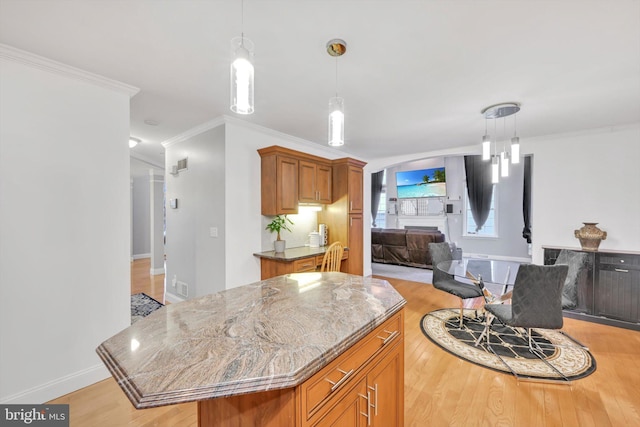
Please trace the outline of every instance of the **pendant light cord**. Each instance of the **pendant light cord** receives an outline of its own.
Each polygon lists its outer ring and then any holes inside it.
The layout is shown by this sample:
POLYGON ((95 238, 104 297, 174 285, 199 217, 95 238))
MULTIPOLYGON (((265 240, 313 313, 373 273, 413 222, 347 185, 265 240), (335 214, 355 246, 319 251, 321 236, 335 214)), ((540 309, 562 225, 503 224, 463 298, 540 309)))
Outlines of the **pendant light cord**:
POLYGON ((335 85, 336 99, 338 96, 338 57, 336 57, 335 60, 335 85))

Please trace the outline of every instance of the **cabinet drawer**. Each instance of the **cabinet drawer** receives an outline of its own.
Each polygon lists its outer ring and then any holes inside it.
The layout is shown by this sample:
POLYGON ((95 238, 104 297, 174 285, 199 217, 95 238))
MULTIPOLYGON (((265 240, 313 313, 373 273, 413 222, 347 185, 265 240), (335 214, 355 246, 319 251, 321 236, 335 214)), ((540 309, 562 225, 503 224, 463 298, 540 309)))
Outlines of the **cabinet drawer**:
POLYGON ((318 411, 326 402, 346 386, 366 364, 370 360, 385 348, 392 346, 403 337, 403 318, 401 313, 397 313, 352 347, 308 380, 302 385, 303 407, 303 414, 308 418, 318 411))
POLYGON ((626 267, 630 267, 636 269, 640 269, 640 256, 637 255, 623 254, 603 253, 599 255, 599 264, 613 265, 617 266, 626 267))
POLYGON ((308 258, 300 259, 293 262, 293 271, 296 273, 301 272, 314 271, 316 268, 316 257, 310 257, 308 258))

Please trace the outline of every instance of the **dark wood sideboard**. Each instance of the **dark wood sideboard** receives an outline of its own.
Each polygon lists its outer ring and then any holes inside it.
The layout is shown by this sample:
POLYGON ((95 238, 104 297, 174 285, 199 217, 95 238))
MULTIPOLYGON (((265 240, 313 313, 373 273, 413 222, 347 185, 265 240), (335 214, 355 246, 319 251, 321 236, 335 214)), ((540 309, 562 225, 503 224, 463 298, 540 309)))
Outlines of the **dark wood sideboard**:
POLYGON ((561 249, 583 252, 589 254, 587 271, 580 279, 578 290, 578 304, 575 309, 563 311, 566 317, 578 319, 636 330, 640 330, 640 252, 630 251, 603 250, 592 252, 579 249, 548 246, 543 246, 545 265, 554 264, 561 249))

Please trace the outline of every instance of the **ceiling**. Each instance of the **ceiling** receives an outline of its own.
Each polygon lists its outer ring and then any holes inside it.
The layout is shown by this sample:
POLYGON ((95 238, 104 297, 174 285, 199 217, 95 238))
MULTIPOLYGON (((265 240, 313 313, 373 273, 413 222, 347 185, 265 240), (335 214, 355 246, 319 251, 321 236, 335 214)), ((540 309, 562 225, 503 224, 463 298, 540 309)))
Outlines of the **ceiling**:
POLYGON ((636 123, 640 122, 640 2, 635 0, 566 1, 524 0, 517 1, 429 0, 418 1, 306 0, 244 0, 244 23, 240 0, 129 0, 125 1, 27 0, 0 0, 0 42, 138 87, 140 91, 131 101, 131 135, 144 141, 131 151, 136 158, 160 165, 164 164, 162 142, 221 115, 234 115, 229 109, 229 78, 230 40, 242 32, 255 43, 255 114, 238 118, 319 144, 326 145, 328 101, 336 92, 336 59, 326 54, 325 43, 334 37, 347 40, 348 52, 337 60, 337 91, 345 100, 345 153, 367 159, 409 154, 479 144, 486 126, 480 111, 491 104, 514 101, 523 104, 516 123, 521 140, 537 136, 636 123))

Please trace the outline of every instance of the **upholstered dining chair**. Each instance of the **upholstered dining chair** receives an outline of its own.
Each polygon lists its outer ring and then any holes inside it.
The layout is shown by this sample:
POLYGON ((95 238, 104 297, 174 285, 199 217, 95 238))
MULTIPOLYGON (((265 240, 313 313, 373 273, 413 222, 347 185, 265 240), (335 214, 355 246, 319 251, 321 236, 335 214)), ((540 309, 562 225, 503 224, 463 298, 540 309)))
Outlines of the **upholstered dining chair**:
POLYGON ((554 265, 568 265, 568 272, 562 290, 562 309, 572 309, 577 307, 578 303, 578 287, 581 280, 583 280, 583 275, 587 273, 589 255, 584 252, 579 252, 563 249, 559 253, 554 265))
POLYGON ((491 324, 497 319, 506 326, 525 328, 528 338, 529 350, 540 359, 546 362, 539 345, 534 340, 531 333, 531 328, 552 329, 561 329, 563 325, 562 300, 562 291, 569 268, 567 265, 544 265, 524 264, 519 267, 513 288, 511 300, 511 304, 485 304, 485 310, 490 314, 486 319, 485 329, 475 345, 481 341, 483 335, 486 336, 487 347, 490 347, 491 324))
POLYGON ((483 297, 483 292, 481 288, 475 285, 465 283, 455 280, 453 276, 437 268, 438 264, 444 261, 452 261, 452 256, 450 246, 446 241, 442 243, 429 243, 429 250, 432 258, 433 266, 433 286, 437 289, 448 293, 460 298, 460 315, 459 324, 462 329, 463 322, 463 314, 464 310, 463 301, 467 299, 483 297))
POLYGON ((344 248, 343 244, 338 241, 331 244, 327 249, 323 258, 321 266, 321 272, 329 271, 338 272, 340 271, 342 256, 343 256, 344 248))

